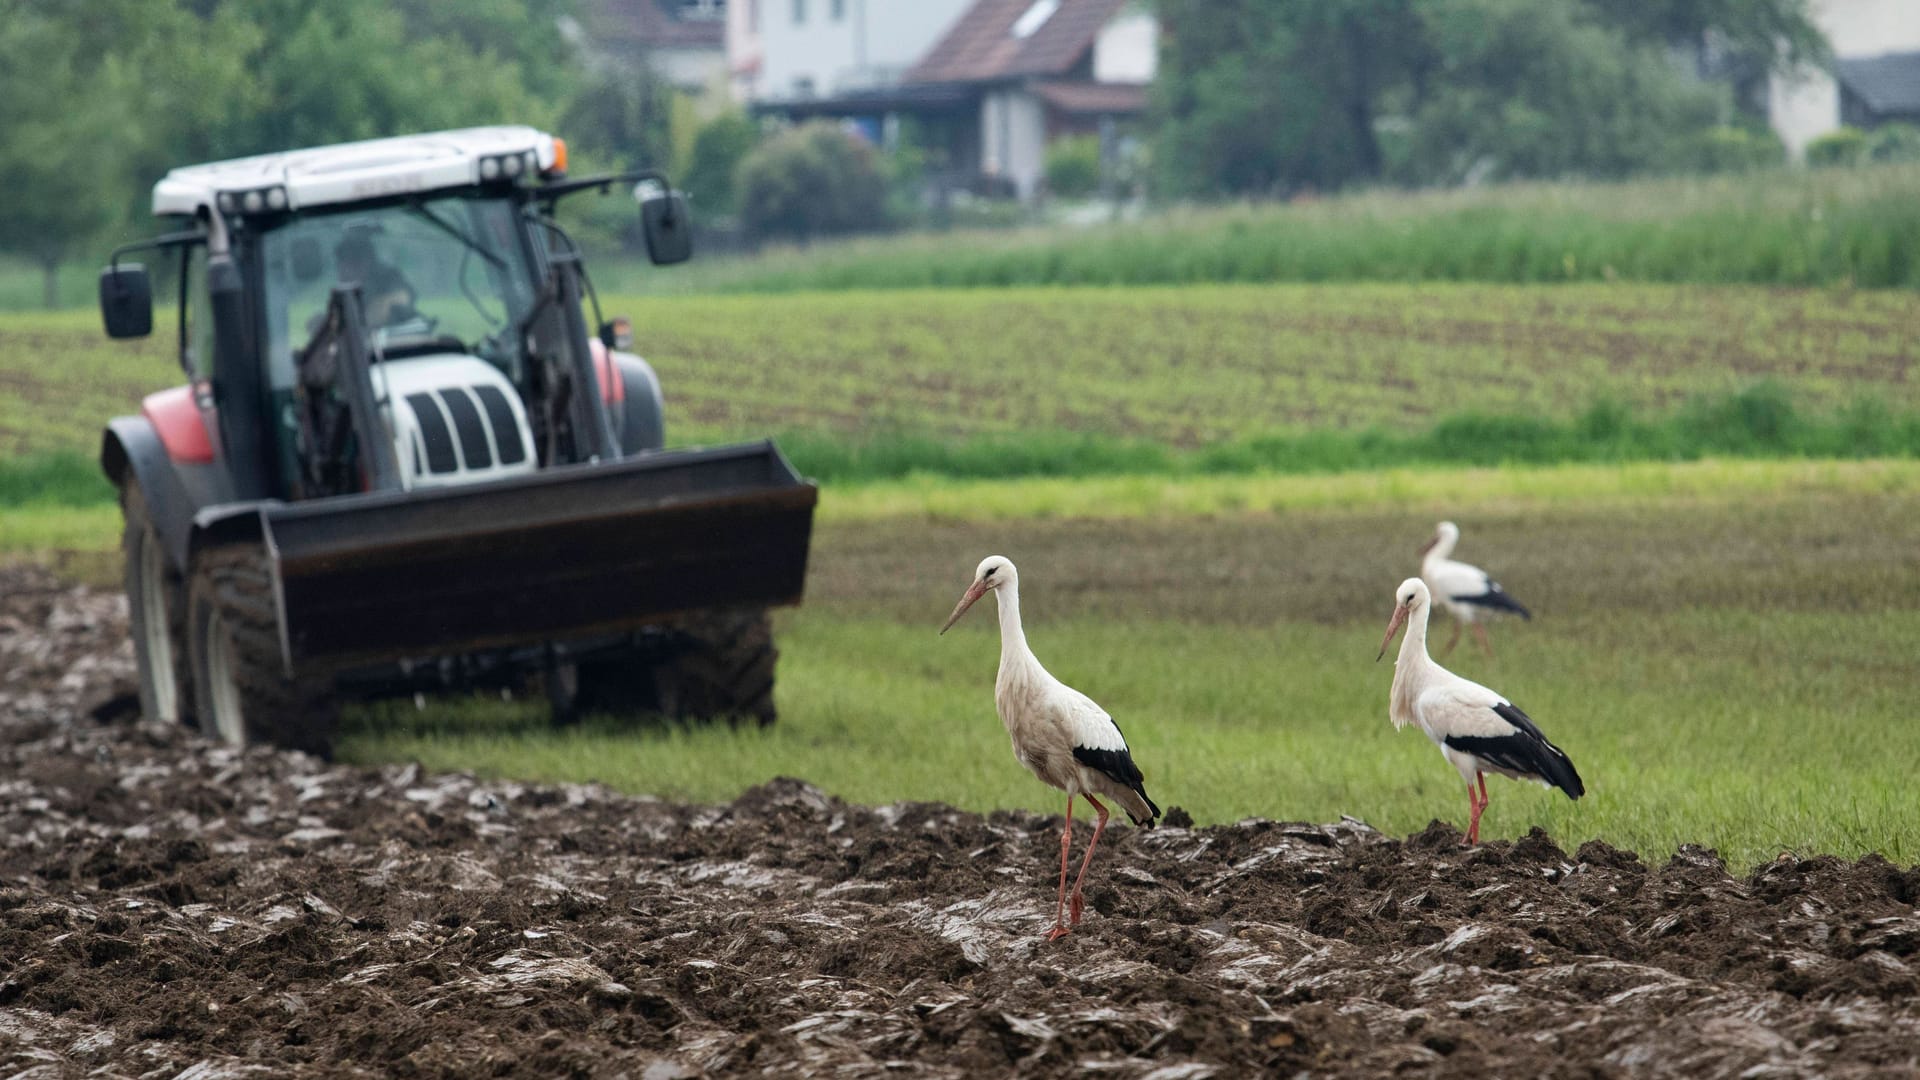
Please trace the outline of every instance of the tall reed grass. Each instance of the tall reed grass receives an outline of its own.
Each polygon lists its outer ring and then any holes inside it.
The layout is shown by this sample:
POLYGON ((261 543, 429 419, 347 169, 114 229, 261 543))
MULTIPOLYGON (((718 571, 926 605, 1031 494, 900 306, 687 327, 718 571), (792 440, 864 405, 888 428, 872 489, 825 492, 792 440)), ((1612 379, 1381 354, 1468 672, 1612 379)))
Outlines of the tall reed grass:
POLYGON ((1920 286, 1920 165, 1885 165, 1849 169, 1783 170, 1732 176, 1605 183, 1523 184, 1434 193, 1375 192, 1286 205, 1264 204, 1176 210, 1135 222, 1095 228, 1052 227, 1018 231, 872 239, 716 262, 685 275, 609 273, 643 290, 784 291, 814 289, 1106 285, 1297 281, 1438 281, 1545 282, 1623 280, 1657 282, 1840 285, 1880 288, 1920 286))

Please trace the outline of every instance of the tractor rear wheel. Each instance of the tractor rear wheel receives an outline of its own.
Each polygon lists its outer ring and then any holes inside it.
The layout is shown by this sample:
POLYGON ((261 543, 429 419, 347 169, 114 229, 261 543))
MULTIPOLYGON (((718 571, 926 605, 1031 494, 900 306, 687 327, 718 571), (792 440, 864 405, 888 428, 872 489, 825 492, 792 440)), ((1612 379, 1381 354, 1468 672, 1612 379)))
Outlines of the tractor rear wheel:
POLYGON ((130 480, 122 490, 124 582, 138 675, 140 710, 146 718, 163 722, 194 722, 191 704, 192 677, 186 637, 186 584, 183 576, 169 561, 140 487, 130 480))
POLYGON ((195 693, 202 730, 234 746, 264 742, 328 757, 339 713, 330 678, 287 678, 283 670, 277 613, 267 555, 247 545, 213 549, 196 559, 188 589, 187 620, 195 693))
POLYGON ((653 712, 676 721, 726 718, 769 726, 778 718, 773 699, 775 667, 778 655, 766 609, 715 609, 682 616, 667 625, 673 641, 666 656, 647 663, 635 658, 602 659, 577 665, 577 693, 570 715, 596 711, 620 713, 653 712))

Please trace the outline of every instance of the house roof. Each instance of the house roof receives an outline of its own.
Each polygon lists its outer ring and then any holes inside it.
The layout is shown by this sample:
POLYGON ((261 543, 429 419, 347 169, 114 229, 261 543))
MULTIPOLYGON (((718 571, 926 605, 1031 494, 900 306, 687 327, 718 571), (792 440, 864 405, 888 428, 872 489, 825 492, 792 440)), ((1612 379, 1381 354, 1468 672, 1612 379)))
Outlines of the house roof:
POLYGON ((1064 75, 1078 64, 1104 26, 1128 0, 1058 0, 1058 9, 1024 37, 1014 35, 1015 24, 1042 0, 978 0, 904 77, 906 82, 991 82, 1020 78, 1064 75))
POLYGON ((1147 88, 1146 84, 1075 81, 1050 81, 1037 84, 1035 88, 1042 100, 1064 113, 1087 115, 1129 115, 1144 112, 1147 104, 1147 88))
POLYGON ((1842 58, 1836 62, 1836 73, 1839 81, 1876 114, 1920 114, 1920 52, 1904 52, 1871 57, 1842 58))
POLYGON ((610 44, 636 49, 702 49, 723 50, 725 46, 725 20, 721 18, 699 19, 681 17, 679 4, 672 0, 589 0, 581 6, 588 25, 610 44))

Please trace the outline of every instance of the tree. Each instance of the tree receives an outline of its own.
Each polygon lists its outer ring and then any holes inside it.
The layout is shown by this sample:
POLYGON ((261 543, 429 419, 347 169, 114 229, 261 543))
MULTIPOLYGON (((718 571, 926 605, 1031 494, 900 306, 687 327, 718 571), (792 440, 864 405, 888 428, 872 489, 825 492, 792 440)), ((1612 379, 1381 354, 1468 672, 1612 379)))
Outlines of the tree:
POLYGON ((1731 119, 1736 81, 1822 59, 1827 49, 1802 0, 1157 0, 1167 33, 1153 99, 1154 158, 1164 187, 1180 194, 1280 194, 1388 179, 1412 183, 1452 182, 1482 176, 1614 175, 1661 167, 1675 146, 1731 119), (1675 62, 1681 49, 1705 49, 1723 60, 1710 81, 1675 62))
POLYGON ((646 66, 606 67, 589 76, 562 115, 561 124, 568 136, 586 155, 623 169, 666 168, 672 161, 671 100, 676 91, 646 66))
POLYGON ((683 184, 695 206, 715 215, 731 215, 738 211, 738 198, 734 180, 740 162, 760 140, 760 127, 745 115, 730 111, 717 117, 700 127, 695 137, 683 184))
POLYGON ((1581 0, 1430 0, 1422 5, 1423 32, 1432 54, 1431 91, 1413 106, 1410 162, 1400 181, 1455 183, 1470 177, 1489 179, 1578 175, 1615 177, 1657 168, 1679 141, 1718 122, 1727 91, 1682 74, 1658 45, 1634 43, 1596 20, 1581 0))
POLYGON ((520 20, 532 53, 491 51, 515 45, 512 36, 487 32, 485 20, 459 23, 454 15, 410 26, 405 12, 420 4, 391 5, 384 0, 331 0, 323 5, 301 0, 227 0, 215 10, 238 16, 259 29, 259 44, 244 61, 260 97, 257 109, 238 113, 226 127, 220 154, 257 153, 426 130, 503 122, 546 123, 554 117, 552 104, 528 88, 522 72, 540 67, 546 39, 529 15, 520 20), (449 25, 464 27, 473 37, 445 30, 449 25))
POLYGON ((740 162, 736 182, 744 225, 756 236, 783 236, 804 242, 815 237, 879 228, 885 221, 886 189, 872 147, 827 122, 815 122, 785 131, 763 142, 740 162))
POLYGON ((202 18, 183 8, 134 0, 100 0, 81 6, 38 0, 0 1, 0 174, 8 177, 8 197, 0 202, 0 249, 26 255, 41 268, 45 303, 56 305, 60 265, 125 223, 146 194, 133 178, 181 130, 207 121, 223 95, 236 94, 242 106, 249 101, 236 85, 243 81, 234 51, 251 40, 246 27, 230 19, 202 18))

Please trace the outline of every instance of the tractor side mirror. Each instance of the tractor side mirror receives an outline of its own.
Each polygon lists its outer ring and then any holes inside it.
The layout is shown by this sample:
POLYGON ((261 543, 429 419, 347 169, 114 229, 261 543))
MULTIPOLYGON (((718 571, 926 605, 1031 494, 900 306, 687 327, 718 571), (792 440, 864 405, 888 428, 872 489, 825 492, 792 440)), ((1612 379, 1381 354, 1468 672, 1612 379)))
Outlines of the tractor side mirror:
POLYGON ((149 276, 144 265, 135 263, 113 264, 102 272, 99 281, 99 300, 106 332, 111 339, 126 339, 147 337, 152 331, 152 296, 149 276))
POLYGON ((675 191, 642 199, 641 214, 644 237, 651 262, 656 265, 671 265, 686 261, 692 255, 692 235, 690 214, 684 197, 675 191))
POLYGON ((289 249, 290 267, 294 280, 301 284, 308 284, 320 278, 324 272, 325 264, 322 248, 318 239, 309 235, 294 240, 289 249))

